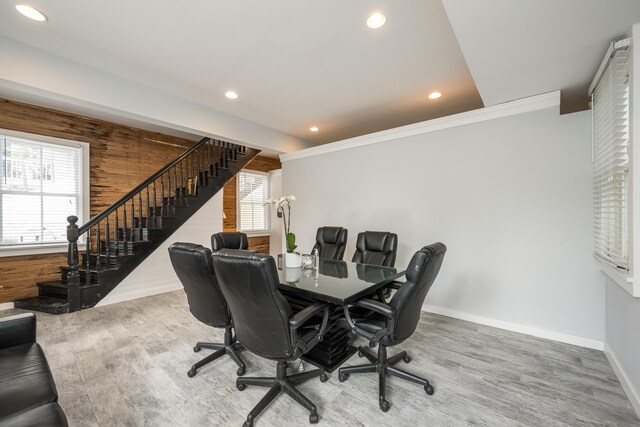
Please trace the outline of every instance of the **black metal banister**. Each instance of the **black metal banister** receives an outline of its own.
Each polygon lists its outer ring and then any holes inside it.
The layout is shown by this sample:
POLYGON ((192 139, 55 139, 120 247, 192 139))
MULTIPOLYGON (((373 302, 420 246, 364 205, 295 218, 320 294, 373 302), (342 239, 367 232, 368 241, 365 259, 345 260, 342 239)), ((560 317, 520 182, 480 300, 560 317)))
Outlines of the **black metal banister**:
MULTIPOLYGON (((190 148, 181 155, 169 163, 138 185, 107 208, 102 211, 87 222, 78 229, 79 236, 81 235, 107 217, 125 203, 153 182, 161 177, 172 168, 176 168, 175 172, 177 172, 177 165, 179 164, 192 153, 201 147, 205 145, 210 141, 217 145, 222 142, 211 138, 204 138, 190 148)), ((235 147, 235 144, 225 143, 223 144, 229 144, 230 147, 235 147)))

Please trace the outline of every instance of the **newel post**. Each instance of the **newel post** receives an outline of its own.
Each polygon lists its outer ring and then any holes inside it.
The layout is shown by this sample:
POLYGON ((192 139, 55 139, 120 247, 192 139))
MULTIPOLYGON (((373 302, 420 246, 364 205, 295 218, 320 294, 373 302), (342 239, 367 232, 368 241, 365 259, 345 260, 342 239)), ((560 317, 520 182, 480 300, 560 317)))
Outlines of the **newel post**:
POLYGON ((67 227, 68 253, 68 262, 69 270, 67 275, 67 279, 69 311, 71 312, 80 310, 81 306, 80 285, 80 278, 78 270, 79 263, 77 242, 79 237, 79 233, 77 224, 78 218, 75 216, 69 216, 66 220, 70 223, 67 227))

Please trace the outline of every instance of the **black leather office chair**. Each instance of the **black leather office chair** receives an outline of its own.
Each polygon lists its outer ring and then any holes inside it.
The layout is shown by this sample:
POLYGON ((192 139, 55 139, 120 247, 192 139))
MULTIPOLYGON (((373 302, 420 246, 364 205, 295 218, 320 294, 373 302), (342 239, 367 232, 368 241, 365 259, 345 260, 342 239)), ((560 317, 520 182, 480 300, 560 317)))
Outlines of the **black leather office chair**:
POLYGON ((223 249, 239 249, 244 250, 248 249, 248 239, 246 234, 241 232, 219 232, 221 233, 216 233, 211 236, 211 245, 213 251, 217 251, 223 249))
POLYGON ((385 397, 385 378, 387 374, 422 385, 429 396, 435 392, 429 381, 394 367, 401 360, 408 364, 411 359, 405 350, 391 357, 387 358, 387 347, 398 345, 411 336, 417 327, 423 302, 440 269, 446 250, 445 244, 436 243, 424 247, 415 254, 407 267, 405 283, 395 282, 391 286, 398 290, 389 304, 369 299, 360 300, 352 305, 375 312, 371 316, 359 319, 351 317, 347 306, 345 306, 345 317, 344 321, 353 332, 369 340, 371 346, 379 345, 377 357, 365 347, 358 347, 358 356, 367 358, 371 363, 363 365, 339 368, 339 382, 345 381, 350 374, 378 372, 379 382, 379 406, 385 413, 391 407, 385 397))
POLYGON ((279 281, 275 262, 272 257, 251 252, 225 249, 213 254, 213 263, 220 286, 234 316, 234 322, 238 338, 245 348, 262 357, 277 361, 277 377, 245 378, 238 378, 236 382, 239 390, 244 390, 247 385, 270 387, 269 391, 248 415, 245 427, 251 427, 255 419, 268 404, 281 392, 285 392, 311 412, 309 418, 310 423, 316 423, 318 419, 316 406, 298 390, 294 386, 310 378, 319 377, 322 382, 328 379, 323 370, 315 370, 293 375, 286 375, 287 362, 295 360, 313 348, 323 337, 328 321, 329 310, 327 305, 318 303, 310 305, 294 315, 288 302, 278 290, 279 281), (310 323, 311 318, 323 314, 321 325, 310 323))
POLYGON ((318 228, 316 236, 316 242, 313 248, 318 250, 319 256, 321 259, 334 260, 342 260, 345 252, 348 234, 348 230, 341 227, 326 226, 318 228))
POLYGON ((338 278, 342 279, 348 277, 348 267, 346 262, 341 260, 323 260, 325 259, 319 261, 319 270, 320 274, 324 275, 338 278))
POLYGON ((237 375, 244 375, 246 369, 245 365, 237 351, 241 347, 233 335, 231 313, 220 289, 213 270, 213 264, 211 258, 211 250, 200 245, 189 243, 182 243, 178 242, 171 245, 168 250, 173 267, 186 292, 190 311, 200 321, 210 326, 225 329, 224 338, 224 343, 214 343, 198 342, 194 347, 194 352, 198 352, 203 348, 215 350, 215 352, 193 365, 188 372, 188 377, 193 377, 199 368, 224 355, 229 355, 239 367, 237 371, 237 375))
POLYGON ((356 245, 356 250, 351 261, 358 263, 393 267, 395 263, 398 241, 397 235, 393 233, 387 232, 366 231, 358 234, 356 245))

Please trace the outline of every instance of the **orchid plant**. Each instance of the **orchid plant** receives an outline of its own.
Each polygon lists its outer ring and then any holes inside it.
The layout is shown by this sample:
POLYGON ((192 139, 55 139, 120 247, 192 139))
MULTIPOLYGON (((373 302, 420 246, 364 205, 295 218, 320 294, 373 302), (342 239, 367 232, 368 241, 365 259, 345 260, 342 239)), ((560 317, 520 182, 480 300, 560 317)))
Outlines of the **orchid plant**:
POLYGON ((275 205, 277 209, 281 209, 283 221, 286 240, 287 253, 292 253, 297 247, 295 243, 295 234, 290 232, 291 206, 290 208, 291 202, 296 200, 295 196, 290 195, 277 198, 269 199, 265 201, 264 205, 275 205))

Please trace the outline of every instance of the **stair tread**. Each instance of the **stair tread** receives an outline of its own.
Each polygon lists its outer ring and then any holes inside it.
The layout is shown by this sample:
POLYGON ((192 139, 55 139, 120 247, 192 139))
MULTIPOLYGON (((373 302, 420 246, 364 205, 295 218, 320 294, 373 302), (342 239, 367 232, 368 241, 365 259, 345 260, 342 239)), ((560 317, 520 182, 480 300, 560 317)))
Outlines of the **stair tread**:
POLYGON ((53 314, 58 314, 67 313, 69 308, 68 302, 64 299, 48 297, 38 296, 15 301, 15 307, 25 309, 33 309, 53 314))

